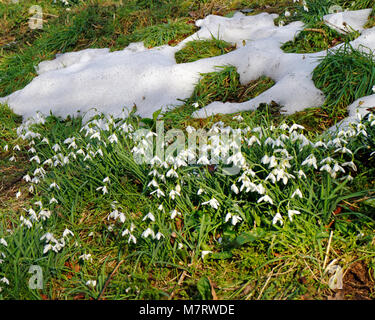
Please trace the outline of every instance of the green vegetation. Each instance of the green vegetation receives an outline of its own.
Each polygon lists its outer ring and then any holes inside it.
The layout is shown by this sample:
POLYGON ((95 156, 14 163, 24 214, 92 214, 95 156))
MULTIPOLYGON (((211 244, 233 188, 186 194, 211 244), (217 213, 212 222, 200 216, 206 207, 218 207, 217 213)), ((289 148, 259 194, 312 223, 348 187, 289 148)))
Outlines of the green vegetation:
POLYGON ((235 50, 235 46, 232 45, 222 40, 213 39, 211 40, 199 40, 188 42, 184 48, 179 51, 175 54, 175 58, 177 63, 185 63, 192 62, 196 61, 200 59, 212 57, 222 55, 234 50, 235 50))
MULTIPOLYGON (((190 117, 194 111, 214 101, 247 101, 273 86, 274 80, 264 77, 241 85, 235 66, 222 66, 215 72, 202 74, 191 97, 183 101, 183 105, 163 113, 155 112, 153 119, 141 119, 132 112, 126 120, 97 115, 84 124, 81 118, 42 117, 37 124, 25 123, 5 105, 0 105, 0 293, 0 299, 262 299, 324 299, 341 297, 347 299, 373 299, 375 271, 375 166, 375 115, 370 114, 349 130, 327 135, 326 130, 345 116, 347 106, 356 99, 371 94, 375 82, 373 53, 362 53, 346 45, 336 51, 330 51, 314 71, 313 80, 328 98, 322 108, 312 108, 290 115, 282 115, 282 106, 275 103, 260 105, 257 110, 200 119, 190 117), (156 129, 156 119, 163 120, 166 128, 182 129, 184 133, 202 128, 211 132, 223 132, 227 126, 241 130, 243 158, 231 158, 243 165, 238 174, 224 175, 229 166, 223 160, 216 165, 207 165, 204 158, 190 166, 174 163, 166 166, 135 162, 134 152, 146 147, 135 133, 137 129, 156 129), (344 270, 344 290, 334 291, 329 288, 330 276, 325 269, 334 258, 344 270), (43 271, 43 289, 33 290, 28 287, 30 265, 39 265, 43 271)), ((308 12, 303 7, 302 2, 267 0, 188 0, 70 1, 67 6, 60 1, 38 0, 44 11, 43 30, 31 30, 28 26, 30 0, 13 4, 0 4, 0 96, 6 95, 24 87, 36 76, 35 67, 42 60, 52 59, 57 53, 104 47, 119 50, 133 41, 144 41, 146 47, 176 44, 195 31, 194 22, 210 14, 229 16, 239 9, 253 9, 249 14, 265 12, 282 14, 274 23, 303 20, 307 25, 294 41, 283 44, 286 52, 304 53, 325 50, 341 42, 348 42, 357 35, 341 36, 322 24, 321 18, 333 3, 349 9, 353 1, 307 0, 308 12)), ((179 64, 228 53, 236 48, 223 41, 213 39, 188 43, 175 57, 179 64)), ((359 9, 374 6, 371 0, 357 0, 352 8, 359 9)), ((212 138, 201 149, 218 150, 212 138)), ((373 13, 366 27, 374 26, 373 13)))
POLYGON ((349 45, 351 44, 347 44, 332 52, 330 50, 313 73, 313 80, 317 88, 322 90, 326 97, 324 107, 328 108, 332 114, 345 112, 347 106, 359 98, 373 93, 372 88, 375 82, 375 66, 374 57, 372 52, 366 53, 365 50, 356 50, 349 45))

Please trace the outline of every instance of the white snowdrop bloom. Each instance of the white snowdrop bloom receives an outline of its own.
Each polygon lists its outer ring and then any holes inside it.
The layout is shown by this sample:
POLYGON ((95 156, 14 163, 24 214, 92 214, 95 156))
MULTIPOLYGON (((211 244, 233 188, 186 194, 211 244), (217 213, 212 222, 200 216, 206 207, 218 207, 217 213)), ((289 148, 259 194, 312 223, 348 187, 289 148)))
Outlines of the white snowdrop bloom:
POLYGON ((342 171, 340 172, 345 173, 344 167, 343 169, 337 162, 334 164, 333 171, 335 172, 337 172, 342 171))
POLYGON ((284 13, 285 17, 290 17, 291 15, 291 14, 287 9, 284 13))
POLYGON ((79 255, 79 259, 83 260, 84 261, 92 261, 92 257, 91 254, 84 254, 80 256, 79 255))
POLYGON ((268 155, 264 155, 261 160, 262 165, 263 164, 267 164, 270 163, 270 157, 268 155))
POLYGON ((257 203, 266 202, 267 202, 273 205, 273 200, 267 195, 266 195, 262 196, 262 197, 258 199, 257 203))
POLYGON ((197 195, 201 195, 202 194, 206 192, 201 188, 197 191, 197 195))
POLYGON ((37 201, 33 203, 35 204, 33 205, 36 205, 40 207, 40 208, 44 206, 43 205, 41 201, 37 201))
POLYGON ((177 178, 179 177, 176 171, 172 168, 173 169, 171 169, 166 173, 166 177, 168 178, 173 177, 177 178))
POLYGON ((74 233, 70 230, 66 228, 63 233, 63 238, 70 236, 74 236, 74 233))
POLYGON ((156 239, 159 240, 163 237, 164 239, 165 237, 160 231, 158 232, 157 233, 155 236, 156 239))
POLYGON ((301 165, 304 166, 302 165, 307 165, 311 167, 312 165, 316 170, 317 168, 317 161, 314 155, 312 154, 310 154, 302 163, 301 165))
MULTIPOLYGON (((20 149, 19 145, 15 145, 13 148, 13 150, 20 151, 20 149)), ((36 151, 35 148, 30 148, 28 152, 31 152, 36 153, 34 152, 33 151, 36 151), (30 150, 34 150, 32 151, 30 151, 30 150)))
POLYGON ((301 125, 295 124, 293 124, 289 129, 289 133, 291 133, 296 130, 301 129, 301 130, 305 129, 305 127, 301 125))
POLYGON ((282 20, 280 20, 278 26, 281 27, 285 25, 285 22, 282 20))
POLYGON ((206 250, 205 250, 201 252, 202 259, 204 259, 205 256, 212 253, 212 251, 206 250))
POLYGON ((304 11, 308 12, 309 10, 307 6, 308 5, 304 5, 303 7, 304 11))
POLYGON ((161 160, 158 156, 154 156, 150 161, 150 163, 151 165, 160 164, 163 162, 161 160))
POLYGON ((53 163, 52 159, 48 159, 44 161, 43 164, 43 165, 47 165, 52 166, 53 164, 53 163))
POLYGON ((41 181, 40 180, 38 177, 34 177, 31 181, 32 183, 37 184, 41 181))
POLYGON ((59 144, 56 144, 52 146, 53 151, 56 153, 60 151, 61 151, 61 146, 60 148, 59 144))
POLYGON ((131 234, 129 236, 128 243, 133 242, 133 244, 136 244, 137 242, 137 240, 135 236, 131 234))
POLYGON ((8 244, 4 238, 0 238, 0 244, 1 244, 6 247, 8 246, 8 244))
POLYGON ((103 179, 103 183, 110 183, 110 179, 107 175, 107 177, 103 179))
POLYGON ((256 192, 257 190, 258 194, 262 195, 265 194, 266 190, 263 185, 259 183, 256 187, 256 192))
POLYGON ((60 189, 60 187, 55 183, 57 182, 52 182, 54 183, 51 183, 49 187, 52 189, 53 188, 60 189))
POLYGON ((96 188, 96 191, 98 191, 102 190, 103 195, 107 194, 108 192, 108 190, 106 186, 103 186, 96 188))
POLYGON ((351 161, 349 162, 342 163, 342 166, 349 166, 351 168, 355 171, 357 171, 357 168, 355 164, 351 161))
POLYGON ((52 233, 48 232, 47 233, 43 235, 40 239, 41 240, 47 239, 46 240, 46 242, 49 242, 55 240, 54 235, 52 233))
POLYGON ((29 219, 25 219, 21 214, 20 220, 21 222, 21 226, 26 225, 29 229, 33 226, 31 221, 29 219))
POLYGON ((225 222, 227 222, 231 219, 232 215, 231 213, 227 213, 225 217, 225 222))
POLYGON ((27 174, 28 175, 23 176, 23 178, 26 182, 30 182, 31 181, 31 177, 27 174))
POLYGON ((154 186, 152 187, 158 188, 159 186, 159 185, 155 179, 154 179, 148 183, 147 187, 154 186))
POLYGON ((173 200, 174 200, 176 196, 180 196, 180 193, 175 190, 171 190, 169 194, 169 197, 173 200))
POLYGON ((98 139, 100 142, 101 139, 100 132, 96 132, 90 136, 91 141, 93 139, 98 139))
POLYGON ((8 285, 9 285, 9 280, 5 277, 4 277, 0 279, 0 281, 8 285))
POLYGON ((184 245, 182 243, 178 243, 178 249, 180 250, 184 248, 184 245))
POLYGON ((197 102, 196 101, 193 105, 194 108, 199 108, 199 103, 197 102))
POLYGON ((49 144, 49 142, 48 138, 44 137, 41 142, 44 143, 49 144))
POLYGON ((335 154, 337 152, 344 154, 345 153, 352 155, 352 151, 345 147, 341 147, 343 148, 339 148, 335 150, 335 154))
POLYGON ((125 229, 122 233, 123 238, 126 234, 127 235, 131 233, 130 232, 128 229, 125 229))
POLYGON ((279 222, 281 226, 282 224, 283 226, 283 220, 281 215, 278 211, 274 217, 273 216, 272 224, 274 225, 279 222))
POLYGON ((85 154, 84 150, 80 149, 75 153, 79 155, 85 156, 85 154))
POLYGON ((49 204, 53 204, 54 203, 58 204, 58 201, 53 197, 52 197, 49 202, 49 204))
POLYGON ((147 228, 141 235, 141 237, 146 238, 147 238, 151 235, 154 239, 155 238, 155 234, 153 230, 151 228, 147 228))
POLYGON ((268 137, 264 142, 265 145, 269 145, 273 146, 274 144, 274 140, 270 137, 268 137))
POLYGON ((208 204, 214 209, 219 209, 217 208, 221 205, 220 204, 215 198, 212 198, 212 199, 206 202, 202 203, 202 205, 206 205, 208 204))
POLYGON ((231 218, 231 222, 234 227, 238 222, 242 221, 242 218, 238 215, 233 215, 231 218))
POLYGON ((276 183, 276 179, 275 175, 271 172, 265 179, 266 181, 270 180, 274 185, 276 183))
POLYGON ((307 178, 305 174, 302 170, 299 170, 297 173, 299 179, 304 178, 306 179, 307 178))
POLYGON ((39 157, 36 155, 34 157, 30 158, 29 162, 30 160, 30 162, 35 161, 39 164, 41 163, 39 162, 41 162, 39 157))
POLYGON ((248 138, 248 146, 251 147, 254 143, 258 143, 258 144, 260 147, 261 143, 257 137, 256 136, 252 136, 249 140, 248 138))
POLYGON ((77 149, 77 145, 75 141, 73 141, 69 144, 68 149, 73 148, 73 149, 77 149))
POLYGON ((207 157, 208 156, 202 156, 198 159, 197 164, 208 165, 210 164, 210 162, 207 157))
POLYGON ((115 133, 113 134, 107 138, 110 140, 108 141, 113 144, 114 143, 118 143, 118 139, 115 133))
POLYGON ((16 194, 16 199, 17 199, 21 196, 21 192, 19 190, 16 194))
POLYGON ((297 215, 301 213, 297 210, 288 210, 288 216, 290 221, 292 221, 292 219, 293 215, 297 215))
POLYGON ((315 148, 322 147, 327 148, 327 146, 324 142, 320 141, 319 141, 315 143, 314 146, 315 148))
POLYGON ((43 250, 43 254, 44 254, 51 250, 52 249, 52 245, 50 244, 46 244, 43 250))
POLYGON ((158 198, 162 197, 165 197, 165 195, 163 191, 161 189, 158 188, 149 194, 151 195, 154 194, 155 192, 158 198))
POLYGON ((325 158, 320 161, 320 164, 324 164, 328 163, 329 164, 333 162, 334 160, 334 159, 328 156, 328 157, 325 158))
POLYGON ((235 185, 237 184, 232 184, 231 189, 235 194, 238 194, 239 192, 239 190, 237 186, 235 185))
POLYGON ((333 172, 332 169, 329 164, 327 164, 323 165, 320 169, 320 171, 325 171, 331 174, 333 172))
POLYGON ((159 212, 160 211, 163 211, 164 209, 163 204, 160 204, 158 207, 159 212))
POLYGON ((43 221, 50 218, 51 214, 51 211, 49 210, 44 210, 44 209, 39 212, 39 217, 41 217, 43 221))
POLYGON ((146 221, 144 220, 149 219, 154 222, 155 221, 155 217, 154 216, 150 211, 143 219, 142 221, 146 221))
POLYGON ((236 120, 239 122, 243 121, 245 119, 240 115, 236 115, 238 116, 235 116, 231 119, 236 120))
POLYGON ((298 187, 293 193, 291 197, 291 198, 295 198, 293 197, 298 196, 302 199, 303 197, 302 193, 298 187))
POLYGON ((3 151, 8 151, 9 150, 9 146, 7 145, 5 145, 3 149, 5 150, 3 151))
POLYGON ((196 129, 195 128, 191 126, 187 126, 185 130, 187 131, 185 132, 188 132, 190 134, 196 131, 196 129))
POLYGON ((86 286, 93 287, 93 288, 96 287, 97 282, 95 281, 97 280, 89 280, 86 282, 86 286))
POLYGON ((172 221, 177 215, 180 215, 181 217, 181 213, 179 212, 175 209, 171 211, 171 217, 172 221))

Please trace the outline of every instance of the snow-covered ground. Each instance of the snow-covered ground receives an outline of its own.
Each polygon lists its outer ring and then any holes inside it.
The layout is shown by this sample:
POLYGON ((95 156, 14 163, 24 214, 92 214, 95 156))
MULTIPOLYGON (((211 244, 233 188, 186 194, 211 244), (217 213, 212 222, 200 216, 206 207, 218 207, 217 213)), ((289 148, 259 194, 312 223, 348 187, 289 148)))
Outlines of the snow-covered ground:
MULTIPOLYGON (((136 104, 138 114, 144 117, 150 117, 155 110, 181 105, 181 100, 190 97, 202 73, 215 71, 217 66, 232 65, 236 67, 239 74, 241 83, 245 84, 262 76, 267 76, 276 81, 275 85, 255 98, 242 103, 230 103, 214 102, 197 111, 194 117, 204 117, 218 113, 228 113, 256 109, 260 103, 269 103, 273 100, 284 106, 288 114, 308 108, 320 106, 324 101, 324 94, 315 87, 312 78, 312 72, 319 62, 318 58, 326 55, 325 51, 312 54, 297 54, 285 53, 279 48, 283 43, 293 39, 304 26, 302 22, 294 22, 284 26, 274 26, 274 20, 278 15, 265 13, 253 16, 247 16, 239 12, 231 18, 211 15, 195 23, 201 29, 175 47, 165 46, 149 49, 145 48, 142 43, 134 43, 120 51, 111 52, 107 49, 90 49, 59 55, 55 60, 42 62, 37 68, 38 76, 26 87, 4 98, 0 98, 0 102, 7 102, 14 112, 27 118, 39 111, 47 116, 51 111, 56 115, 65 117, 69 114, 84 113, 93 108, 100 112, 108 113, 117 116, 121 114, 124 108, 129 110, 136 104), (237 45, 237 49, 227 54, 190 63, 177 64, 173 55, 190 41, 197 39, 211 39, 213 36, 237 45)), ((326 24, 341 31, 346 23, 361 32, 361 36, 350 43, 356 48, 362 45, 375 50, 375 28, 364 30, 364 26, 372 9, 333 14, 325 17, 326 24)), ((375 96, 366 97, 366 106, 375 103, 375 96)), ((358 101, 350 107, 353 115, 359 103, 358 101)))

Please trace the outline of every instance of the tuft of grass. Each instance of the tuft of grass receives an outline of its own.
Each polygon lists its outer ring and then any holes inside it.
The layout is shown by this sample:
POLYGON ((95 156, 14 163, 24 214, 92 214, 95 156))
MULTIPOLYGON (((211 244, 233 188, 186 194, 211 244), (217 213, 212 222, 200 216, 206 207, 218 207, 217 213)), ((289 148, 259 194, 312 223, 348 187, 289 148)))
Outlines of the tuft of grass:
POLYGON ((196 61, 200 59, 212 57, 222 55, 232 51, 236 49, 236 47, 225 41, 216 39, 210 40, 199 40, 188 42, 184 48, 177 52, 176 51, 175 58, 177 63, 187 63, 196 61))
POLYGON ((197 109, 196 104, 200 107, 206 106, 208 104, 215 101, 230 102, 244 102, 253 98, 273 86, 275 82, 271 79, 264 76, 245 85, 240 84, 240 77, 234 66, 222 66, 220 71, 203 74, 201 79, 197 84, 193 92, 192 96, 184 101, 184 105, 173 109, 165 113, 163 117, 167 125, 174 126, 180 126, 191 118, 191 114, 197 109))
POLYGON ((185 21, 178 21, 176 22, 170 21, 167 23, 159 24, 146 27, 135 31, 123 41, 125 46, 132 42, 136 42, 143 41, 145 46, 149 48, 163 45, 167 44, 172 45, 176 45, 177 43, 193 33, 197 30, 194 25, 190 24, 185 21))
POLYGON ((374 56, 372 52, 367 52, 360 49, 356 50, 350 44, 346 44, 332 53, 330 50, 313 72, 313 80, 317 88, 323 91, 326 97, 323 107, 328 108, 332 114, 345 112, 347 106, 359 98, 372 94, 372 88, 375 83, 375 67, 374 56))
POLYGON ((281 48, 288 53, 312 53, 321 51, 326 50, 340 43, 344 42, 348 42, 353 40, 359 36, 359 32, 353 32, 349 34, 345 35, 341 35, 336 31, 329 27, 324 24, 324 22, 317 22, 301 31, 294 40, 284 43, 281 48))

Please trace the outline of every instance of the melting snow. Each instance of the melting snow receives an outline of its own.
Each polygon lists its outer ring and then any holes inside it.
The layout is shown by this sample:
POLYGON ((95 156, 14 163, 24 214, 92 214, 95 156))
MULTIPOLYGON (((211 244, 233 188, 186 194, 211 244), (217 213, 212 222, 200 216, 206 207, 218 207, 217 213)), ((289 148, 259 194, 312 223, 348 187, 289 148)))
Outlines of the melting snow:
MULTIPOLYGON (((195 23, 201 29, 175 47, 165 46, 150 49, 146 49, 142 43, 133 43, 121 51, 109 52, 109 49, 90 49, 58 55, 55 60, 42 62, 37 68, 38 76, 26 87, 4 98, 0 98, 0 102, 7 102, 14 111, 26 118, 34 115, 38 111, 44 114, 49 114, 51 110, 55 115, 62 116, 86 112, 95 107, 98 111, 117 116, 121 115, 124 108, 130 109, 133 105, 137 105, 137 112, 140 116, 147 117, 160 108, 164 109, 183 104, 180 100, 190 97, 202 73, 217 71, 217 66, 234 65, 240 75, 241 84, 245 84, 262 76, 267 76, 276 81, 275 85, 255 98, 243 103, 231 103, 213 102, 195 113, 194 117, 204 117, 217 113, 231 113, 239 111, 256 109, 261 102, 269 103, 273 100, 278 103, 285 106, 286 113, 293 113, 307 108, 320 106, 324 100, 324 95, 315 87, 310 74, 318 64, 318 57, 322 57, 327 53, 323 52, 311 54, 286 54, 280 48, 281 44, 293 39, 304 26, 302 22, 294 22, 284 26, 275 26, 273 21, 278 15, 265 13, 253 16, 247 16, 239 12, 230 18, 211 15, 195 23), (237 49, 227 54, 190 63, 176 64, 174 55, 190 41, 198 39, 211 39, 213 36, 237 45, 237 49)), ((363 31, 363 27, 371 10, 347 11, 338 20, 336 13, 327 18, 331 24, 346 21, 362 32, 361 36, 351 43, 355 47, 363 45, 375 50, 375 28, 363 31)))

